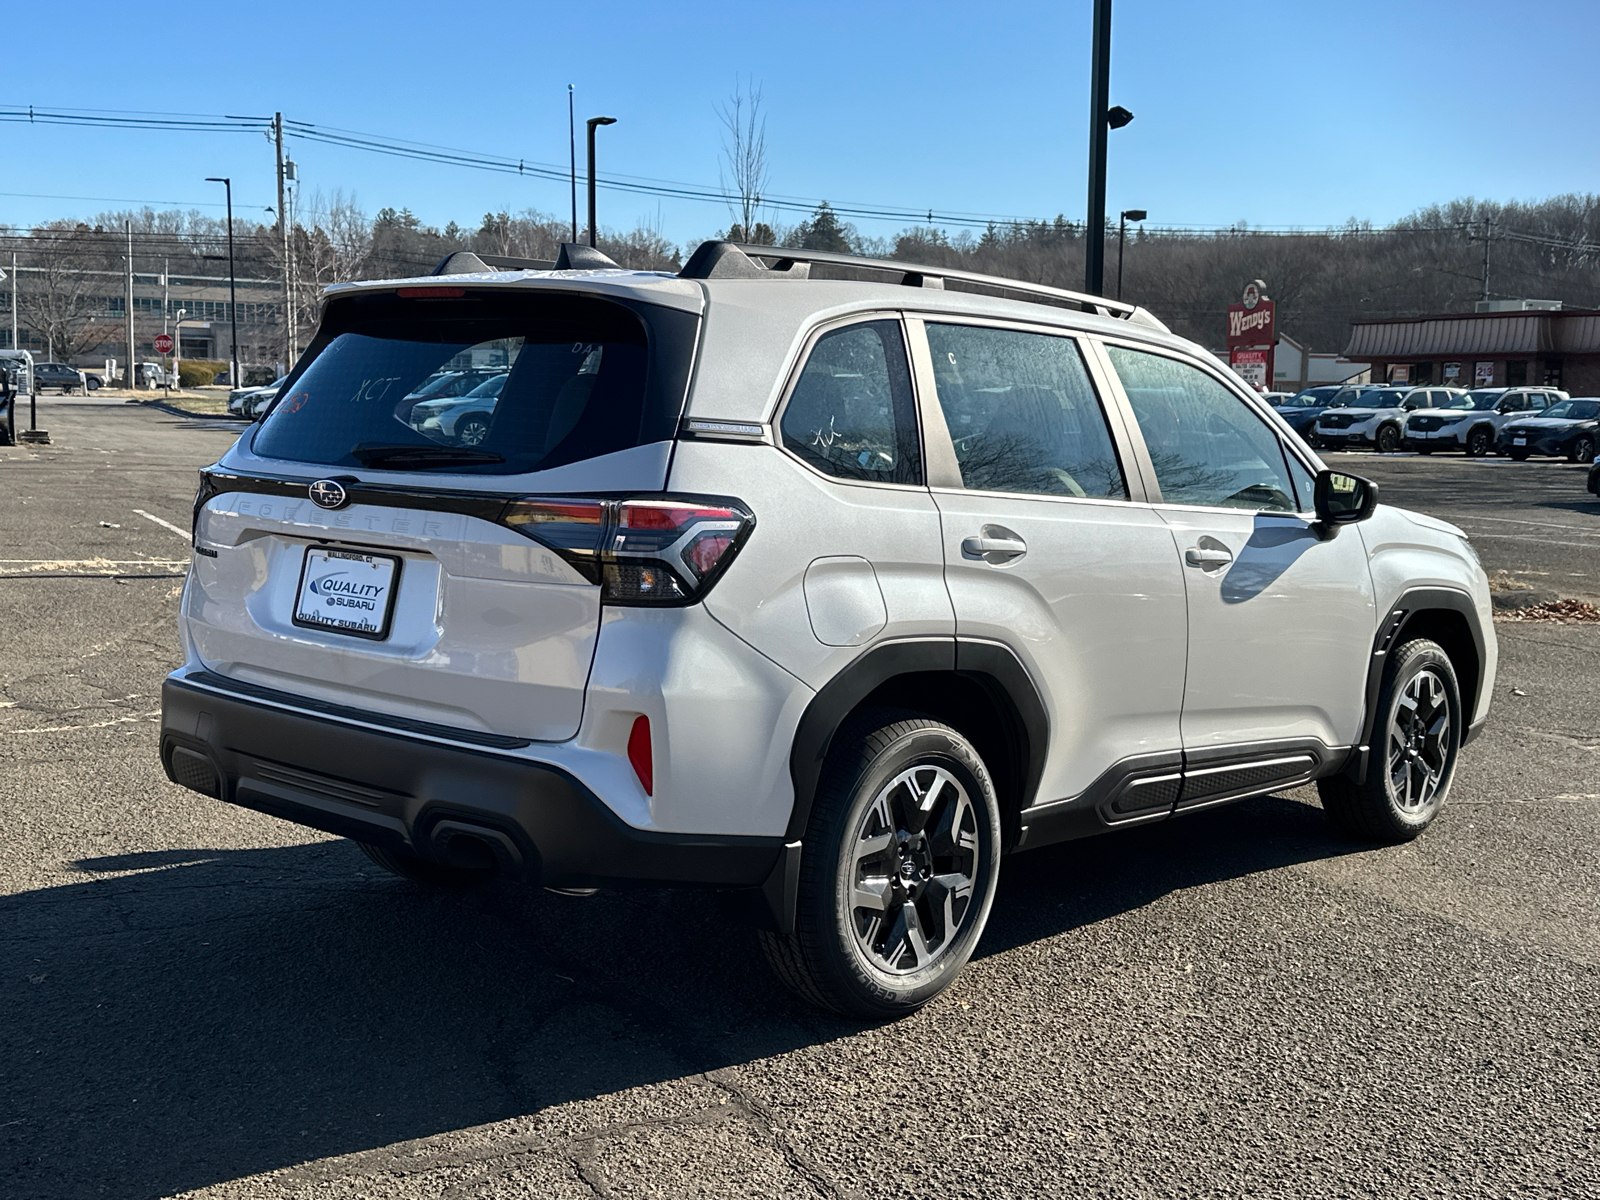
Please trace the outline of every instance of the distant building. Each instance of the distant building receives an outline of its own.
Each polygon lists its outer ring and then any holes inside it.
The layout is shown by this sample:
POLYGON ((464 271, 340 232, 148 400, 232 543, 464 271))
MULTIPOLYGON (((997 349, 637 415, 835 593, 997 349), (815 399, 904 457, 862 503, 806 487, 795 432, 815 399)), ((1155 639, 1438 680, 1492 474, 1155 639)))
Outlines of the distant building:
POLYGON ((1558 301, 1515 300, 1484 302, 1472 313, 1354 322, 1344 358, 1370 365, 1374 381, 1451 385, 1466 387, 1541 385, 1561 388, 1574 395, 1600 395, 1600 310, 1562 308, 1558 301))
MULTIPOLYGON (((226 361, 231 334, 228 277, 171 274, 163 288, 161 276, 137 272, 134 277, 134 335, 137 361, 156 359, 152 340, 160 333, 171 331, 181 309, 184 317, 178 348, 181 358, 226 361)), ((284 331, 281 280, 236 279, 239 351, 243 367, 272 366, 283 358, 284 331)), ((94 281, 83 307, 92 333, 88 347, 71 357, 73 365, 95 367, 108 358, 125 358, 125 315, 127 306, 125 277, 121 272, 85 271, 94 281)), ((10 349, 11 286, 24 290, 43 284, 38 269, 23 266, 16 283, 9 279, 0 286, 0 343, 10 349)), ((41 359, 49 349, 43 334, 30 328, 25 310, 19 315, 17 344, 41 359)))

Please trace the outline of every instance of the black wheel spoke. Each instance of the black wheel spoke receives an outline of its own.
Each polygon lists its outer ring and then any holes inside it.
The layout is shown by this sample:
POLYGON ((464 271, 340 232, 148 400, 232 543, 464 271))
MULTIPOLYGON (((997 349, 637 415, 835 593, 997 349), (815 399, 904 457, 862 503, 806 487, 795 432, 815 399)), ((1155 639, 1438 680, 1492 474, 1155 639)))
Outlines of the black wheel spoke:
POLYGON ((848 901, 858 945, 879 968, 899 975, 925 968, 953 945, 972 910, 981 849, 975 808, 961 782, 944 767, 927 764, 905 770, 882 788, 863 813, 851 849, 848 901))

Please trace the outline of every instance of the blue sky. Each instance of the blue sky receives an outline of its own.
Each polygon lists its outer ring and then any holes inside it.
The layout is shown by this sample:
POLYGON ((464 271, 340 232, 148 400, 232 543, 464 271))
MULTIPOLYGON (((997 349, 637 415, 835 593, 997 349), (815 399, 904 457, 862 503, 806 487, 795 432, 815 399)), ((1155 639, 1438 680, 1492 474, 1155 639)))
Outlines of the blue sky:
MULTIPOLYGON (((0 105, 267 115, 555 164, 567 162, 566 84, 576 85, 579 121, 607 113, 620 121, 602 132, 601 171, 715 186, 721 133, 713 107, 752 76, 764 89, 772 193, 836 201, 1018 216, 1084 215, 1090 2, 670 4, 615 0, 605 5, 340 3, 206 6, 192 10, 78 2, 69 39, 54 6, 11 5, 0 105)), ((1111 98, 1136 112, 1134 124, 1111 134, 1109 209, 1148 208, 1155 224, 1323 227, 1352 217, 1384 223, 1426 204, 1468 195, 1507 201, 1600 189, 1594 119, 1600 94, 1600 4, 1591 0, 1292 3, 1117 0, 1111 98)), ((260 135, 134 132, 0 124, 0 223, 17 225, 150 201, 220 213, 220 190, 202 177, 231 174, 239 210, 256 212, 275 201, 271 149, 260 135)), ((408 206, 427 223, 474 223, 489 209, 568 211, 566 185, 405 161, 305 142, 290 145, 307 194, 343 189, 368 209, 408 206)), ((668 238, 688 243, 726 227, 729 212, 714 205, 601 192, 601 225, 657 224, 668 238)), ((863 233, 889 235, 904 222, 861 222, 863 233)))

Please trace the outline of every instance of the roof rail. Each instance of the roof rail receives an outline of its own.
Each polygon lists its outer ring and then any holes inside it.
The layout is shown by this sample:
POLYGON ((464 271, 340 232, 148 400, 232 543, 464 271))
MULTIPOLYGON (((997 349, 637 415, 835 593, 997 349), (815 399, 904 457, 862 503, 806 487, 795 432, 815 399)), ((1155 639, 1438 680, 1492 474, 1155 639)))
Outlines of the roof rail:
POLYGON ((539 260, 483 254, 470 251, 458 251, 446 256, 430 273, 435 276, 443 275, 533 270, 548 271, 616 269, 619 265, 603 253, 592 247, 577 243, 562 243, 556 260, 539 260))
POLYGON ((841 253, 708 240, 699 246, 679 273, 683 279, 788 277, 810 278, 812 265, 894 275, 901 285, 944 290, 951 283, 960 285, 949 290, 1013 295, 1033 301, 1121 319, 1167 332, 1167 326, 1146 310, 1135 305, 1040 284, 960 270, 899 261, 860 257, 841 253), (767 267, 760 266, 756 259, 772 264, 767 267))
POLYGON ((549 260, 537 260, 482 254, 470 251, 456 251, 444 257, 429 274, 436 276, 444 275, 489 273, 497 271, 545 270, 553 269, 554 263, 549 260))

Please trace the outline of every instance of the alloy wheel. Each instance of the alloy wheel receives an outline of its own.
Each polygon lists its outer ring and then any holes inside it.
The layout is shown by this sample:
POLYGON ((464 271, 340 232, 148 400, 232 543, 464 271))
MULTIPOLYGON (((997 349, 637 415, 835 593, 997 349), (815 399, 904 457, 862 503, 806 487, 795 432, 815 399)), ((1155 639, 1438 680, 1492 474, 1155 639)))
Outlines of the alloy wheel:
POLYGON ((1451 729, 1448 690, 1442 678, 1431 668, 1425 668, 1410 680, 1397 700, 1392 713, 1387 744, 1387 766, 1395 802, 1404 813, 1417 814, 1430 804, 1444 779, 1449 762, 1451 729))
POLYGON ((859 949, 876 969, 896 975, 924 969, 948 953, 977 907, 974 902, 981 850, 977 813, 964 787, 952 773, 939 765, 922 764, 901 772, 881 790, 864 812, 850 844, 850 919, 859 949))

